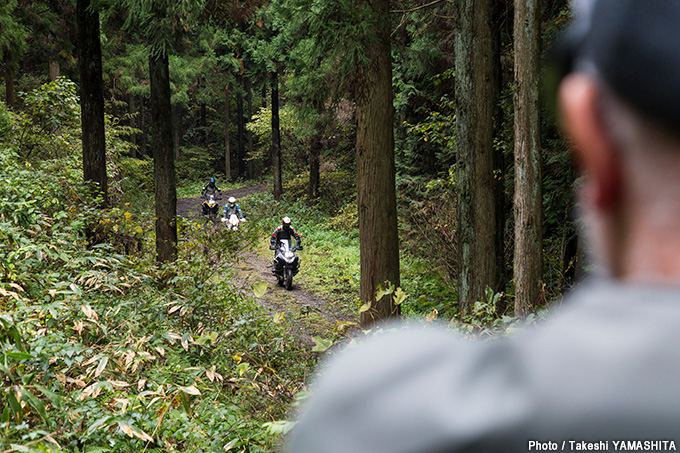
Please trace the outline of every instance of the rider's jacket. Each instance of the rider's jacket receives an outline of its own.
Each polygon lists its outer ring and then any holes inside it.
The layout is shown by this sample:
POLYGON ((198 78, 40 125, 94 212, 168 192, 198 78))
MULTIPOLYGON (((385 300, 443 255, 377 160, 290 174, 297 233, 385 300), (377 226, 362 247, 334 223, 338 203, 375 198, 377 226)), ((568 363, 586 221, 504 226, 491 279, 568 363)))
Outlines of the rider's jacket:
POLYGON ((228 219, 232 216, 230 215, 236 214, 239 219, 241 220, 243 219, 243 215, 240 206, 235 203, 232 207, 228 202, 224 207, 223 213, 223 217, 228 219))
POLYGON ((274 231, 271 236, 271 245, 277 246, 280 241, 286 239, 290 241, 293 237, 296 239, 297 245, 299 247, 301 243, 301 239, 299 234, 295 230, 292 226, 285 228, 280 224, 274 231))
POLYGON ((219 192, 220 190, 216 185, 214 182, 209 182, 205 184, 204 188, 202 190, 202 196, 208 194, 212 194, 216 192, 219 192))

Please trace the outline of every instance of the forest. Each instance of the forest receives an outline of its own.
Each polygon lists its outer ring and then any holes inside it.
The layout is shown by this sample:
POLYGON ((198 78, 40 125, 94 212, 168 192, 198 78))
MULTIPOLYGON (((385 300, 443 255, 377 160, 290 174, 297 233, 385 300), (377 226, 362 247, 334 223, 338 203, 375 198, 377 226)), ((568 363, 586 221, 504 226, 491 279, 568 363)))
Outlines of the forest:
POLYGON ((578 180, 544 86, 550 82, 544 63, 552 43, 571 17, 568 0, 4 0, 0 6, 0 357, 0 452, 253 452, 280 451, 301 403, 314 389, 307 387, 324 359, 363 336, 375 335, 390 321, 440 323, 474 341, 490 341, 527 324, 539 323, 586 270, 572 195, 578 180), (273 274, 270 236, 286 216, 301 236, 300 269, 290 289, 282 288, 273 274), (221 190, 220 210, 235 196, 245 218, 237 231, 201 216, 202 188, 213 177, 221 190))

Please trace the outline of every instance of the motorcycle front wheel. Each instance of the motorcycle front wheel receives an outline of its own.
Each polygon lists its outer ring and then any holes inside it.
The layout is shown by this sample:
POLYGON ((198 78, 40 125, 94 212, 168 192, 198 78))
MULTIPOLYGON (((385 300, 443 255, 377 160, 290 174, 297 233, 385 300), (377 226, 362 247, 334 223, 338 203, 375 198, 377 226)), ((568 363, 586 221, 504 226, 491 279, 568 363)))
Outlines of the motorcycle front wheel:
POLYGON ((293 277, 292 268, 289 267, 284 270, 285 284, 285 288, 288 290, 292 289, 292 285, 293 277))

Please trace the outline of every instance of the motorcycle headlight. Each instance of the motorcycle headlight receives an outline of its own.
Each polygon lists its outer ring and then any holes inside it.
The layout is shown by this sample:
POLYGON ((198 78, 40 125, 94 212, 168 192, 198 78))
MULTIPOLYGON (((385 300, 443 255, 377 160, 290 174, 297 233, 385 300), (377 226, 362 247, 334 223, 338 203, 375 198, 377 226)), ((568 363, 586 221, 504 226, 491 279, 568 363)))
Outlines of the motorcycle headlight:
POLYGON ((294 255, 294 253, 290 251, 286 251, 288 252, 285 252, 285 257, 288 258, 292 258, 294 255))

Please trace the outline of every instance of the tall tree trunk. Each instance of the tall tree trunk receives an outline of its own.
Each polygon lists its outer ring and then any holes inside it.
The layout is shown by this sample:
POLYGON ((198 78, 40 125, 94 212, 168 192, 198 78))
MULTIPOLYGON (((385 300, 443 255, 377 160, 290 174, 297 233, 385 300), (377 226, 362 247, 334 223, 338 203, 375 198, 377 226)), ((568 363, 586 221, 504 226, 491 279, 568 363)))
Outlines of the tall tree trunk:
POLYGON ((143 155, 147 155, 153 158, 153 152, 149 148, 148 134, 149 122, 148 114, 149 112, 149 107, 148 98, 143 97, 139 97, 139 116, 138 120, 139 128, 142 132, 138 137, 139 145, 139 149, 143 155))
POLYGON ((77 28, 79 48, 79 68, 81 83, 81 113, 83 164, 84 180, 95 185, 93 195, 98 195, 102 197, 104 206, 108 205, 108 196, 105 137, 103 83, 98 10, 90 6, 90 0, 77 0, 77 28))
POLYGON ((515 311, 516 316, 526 316, 535 306, 541 292, 542 272, 542 174, 541 169, 539 83, 540 65, 540 37, 539 33, 540 19, 540 0, 515 0, 514 33, 515 57, 514 67, 515 81, 514 104, 515 161, 514 219, 515 239, 514 261, 515 311))
MULTIPOLYGON (((495 217, 497 277, 491 287, 497 290, 505 289, 512 278, 512 271, 511 266, 506 266, 506 224, 510 221, 505 214, 512 211, 512 199, 505 192, 505 181, 506 169, 510 169, 513 156, 503 152, 503 148, 499 147, 494 150, 494 169, 501 177, 494 178, 496 213, 495 217)), ((502 38, 505 34, 504 28, 509 19, 509 12, 506 5, 502 2, 494 1, 493 30, 493 53, 500 61, 502 38)), ((496 101, 493 116, 495 120, 494 131, 494 136, 497 137, 504 132, 504 126, 506 118, 506 114, 501 102, 496 101)), ((503 88, 503 70, 501 62, 494 64, 494 84, 496 92, 499 96, 503 88)))
MULTIPOLYGON (((205 147, 207 142, 207 130, 206 103, 201 101, 200 108, 200 142, 203 147, 205 147)), ((199 89, 205 86, 205 82, 203 78, 199 78, 199 89)))
POLYGON ((231 164, 230 141, 230 93, 229 84, 227 83, 224 88, 225 98, 225 171, 226 181, 231 181, 231 164))
POLYGON ((13 110, 15 106, 15 89, 14 68, 14 64, 13 60, 8 53, 5 57, 5 103, 9 109, 13 110))
POLYGON ((272 137, 271 151, 272 161, 272 169, 274 176, 274 197, 276 201, 280 200, 282 193, 282 165, 281 148, 280 131, 279 108, 279 102, 278 75, 275 71, 272 75, 271 85, 272 87, 271 99, 272 137))
POLYGON ((366 2, 377 18, 376 24, 378 41, 372 48, 367 49, 367 55, 372 64, 361 68, 361 83, 356 100, 357 136, 356 149, 358 214, 360 241, 360 298, 365 303, 370 303, 370 309, 361 312, 361 326, 367 327, 376 322, 399 316, 400 312, 391 295, 387 295, 376 300, 377 286, 400 285, 395 175, 394 136, 393 129, 394 123, 389 8, 389 0, 373 0, 366 2))
POLYGON ((455 89, 457 108, 456 135, 458 203, 458 226, 459 308, 464 312, 476 301, 483 300, 486 287, 495 285, 497 276, 496 263, 496 222, 493 145, 494 122, 493 117, 494 107, 497 101, 497 90, 494 81, 494 66, 499 63, 493 51, 495 47, 492 23, 493 4, 491 0, 458 0, 458 24, 455 42, 455 64, 456 70, 455 89))
MULTIPOLYGON (((129 95, 129 105, 130 123, 130 127, 135 129, 138 128, 139 114, 137 105, 138 101, 137 96, 133 95, 129 95)), ((137 158, 137 149, 138 142, 136 133, 132 133, 129 138, 129 139, 133 146, 130 150, 130 157, 137 158)))
MULTIPOLYGON (((246 96, 246 100, 247 118, 246 123, 250 122, 252 118, 253 114, 252 91, 252 85, 250 77, 246 77, 245 82, 246 96)), ((246 130, 247 143, 247 147, 246 151, 245 156, 248 157, 252 156, 253 150, 253 134, 251 130, 246 130)), ((254 175, 254 161, 251 159, 247 159, 247 178, 252 179, 254 175)))
POLYGON ((245 173, 245 143, 246 139, 245 135, 244 118, 243 93, 243 76, 239 75, 237 78, 239 87, 237 98, 237 118, 238 140, 237 161, 238 173, 239 177, 243 177, 245 173))
POLYGON ((172 133, 171 100, 168 60, 167 55, 155 55, 151 52, 149 59, 151 90, 151 108, 154 167, 156 227, 156 248, 157 260, 161 262, 173 261, 177 258, 176 187, 172 133))
POLYGON ((319 120, 317 122, 317 129, 313 136, 310 138, 309 147, 309 172, 308 199, 309 206, 313 206, 319 195, 320 175, 320 157, 322 145, 322 139, 325 128, 324 114, 322 102, 315 106, 316 111, 319 116, 319 120))
POLYGON ((60 65, 58 61, 50 61, 48 65, 48 80, 51 82, 56 80, 60 75, 60 65))
POLYGON ((320 163, 321 141, 321 132, 317 132, 311 137, 310 142, 309 173, 310 172, 309 178, 308 195, 308 204, 312 207, 319 195, 320 173, 320 163))

